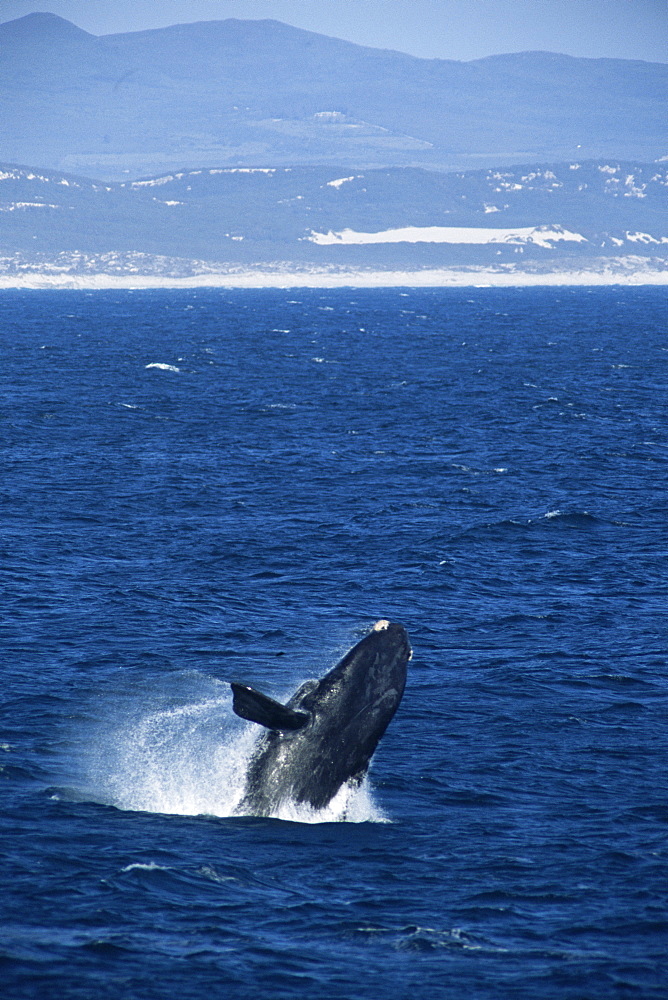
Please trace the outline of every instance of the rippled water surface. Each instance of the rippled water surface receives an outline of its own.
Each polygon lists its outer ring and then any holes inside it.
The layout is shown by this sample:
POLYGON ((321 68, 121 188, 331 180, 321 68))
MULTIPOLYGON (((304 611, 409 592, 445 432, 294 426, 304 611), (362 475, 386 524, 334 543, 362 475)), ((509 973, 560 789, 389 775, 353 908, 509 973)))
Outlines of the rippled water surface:
POLYGON ((1 488, 2 643, 0 974, 7 998, 162 1000, 168 998, 521 998, 665 998, 668 980, 666 534, 668 351, 666 296, 660 289, 326 291, 4 292, 0 298, 3 474, 1 488), (319 677, 380 616, 403 622, 415 647, 404 700, 377 752, 367 783, 315 815, 288 809, 272 820, 233 815, 256 733, 232 713, 228 679, 243 679, 282 699, 307 677, 319 677))

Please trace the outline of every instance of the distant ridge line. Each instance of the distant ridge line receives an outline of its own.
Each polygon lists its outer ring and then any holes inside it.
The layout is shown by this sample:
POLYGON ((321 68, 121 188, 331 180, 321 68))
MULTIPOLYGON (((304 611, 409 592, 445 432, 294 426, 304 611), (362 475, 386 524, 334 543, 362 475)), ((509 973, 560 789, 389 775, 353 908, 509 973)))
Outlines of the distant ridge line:
POLYGON ((666 155, 665 109, 668 92, 668 65, 635 60, 593 59, 537 51, 491 56, 465 62, 424 58, 391 50, 370 48, 271 20, 205 21, 95 37, 56 15, 35 14, 0 24, 0 87, 5 103, 0 160, 39 164, 113 180, 151 175, 166 169, 249 165, 253 163, 320 165, 335 163, 343 170, 410 166, 436 170, 465 170, 530 162, 559 162, 574 155, 586 160, 609 156, 648 163, 666 155))

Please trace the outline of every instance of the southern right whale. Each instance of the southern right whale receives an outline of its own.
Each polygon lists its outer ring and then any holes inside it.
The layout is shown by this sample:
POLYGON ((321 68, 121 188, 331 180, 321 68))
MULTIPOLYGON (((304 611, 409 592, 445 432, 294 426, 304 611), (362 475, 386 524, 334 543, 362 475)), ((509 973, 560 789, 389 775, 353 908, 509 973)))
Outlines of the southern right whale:
POLYGON ((327 805, 344 783, 361 784, 377 745, 400 703, 404 689, 408 662, 412 654, 406 630, 399 624, 381 620, 322 679, 305 682, 284 705, 244 684, 233 682, 233 709, 240 717, 261 724, 266 730, 257 742, 247 769, 245 791, 236 812, 257 815, 271 815, 281 803, 289 801, 319 809, 327 805))

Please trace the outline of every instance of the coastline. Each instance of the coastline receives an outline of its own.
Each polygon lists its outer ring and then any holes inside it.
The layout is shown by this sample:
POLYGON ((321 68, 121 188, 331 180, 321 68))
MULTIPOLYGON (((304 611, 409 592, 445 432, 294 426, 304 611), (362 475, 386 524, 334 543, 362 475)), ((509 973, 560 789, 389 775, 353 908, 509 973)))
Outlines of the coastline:
POLYGON ((635 270, 611 267, 598 270, 588 269, 539 272, 477 268, 467 269, 426 269, 418 271, 293 270, 239 270, 190 274, 184 276, 126 273, 76 273, 25 271, 12 274, 0 273, 0 290, 123 290, 146 289, 245 288, 307 288, 456 287, 600 286, 668 285, 668 269, 649 268, 635 270))

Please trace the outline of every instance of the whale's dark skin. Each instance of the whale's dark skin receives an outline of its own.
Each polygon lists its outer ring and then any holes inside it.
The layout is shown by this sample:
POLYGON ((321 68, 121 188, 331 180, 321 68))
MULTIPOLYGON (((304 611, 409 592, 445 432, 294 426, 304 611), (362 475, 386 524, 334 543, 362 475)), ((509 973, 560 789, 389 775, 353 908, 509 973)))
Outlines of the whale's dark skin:
POLYGON ((411 650, 406 630, 399 624, 381 621, 321 680, 304 683, 284 706, 242 684, 232 683, 234 712, 268 728, 257 743, 248 767, 244 796, 237 809, 239 813, 265 816, 273 814, 282 802, 291 802, 319 809, 327 805, 344 783, 359 784, 365 776, 371 758, 402 698, 411 650))

